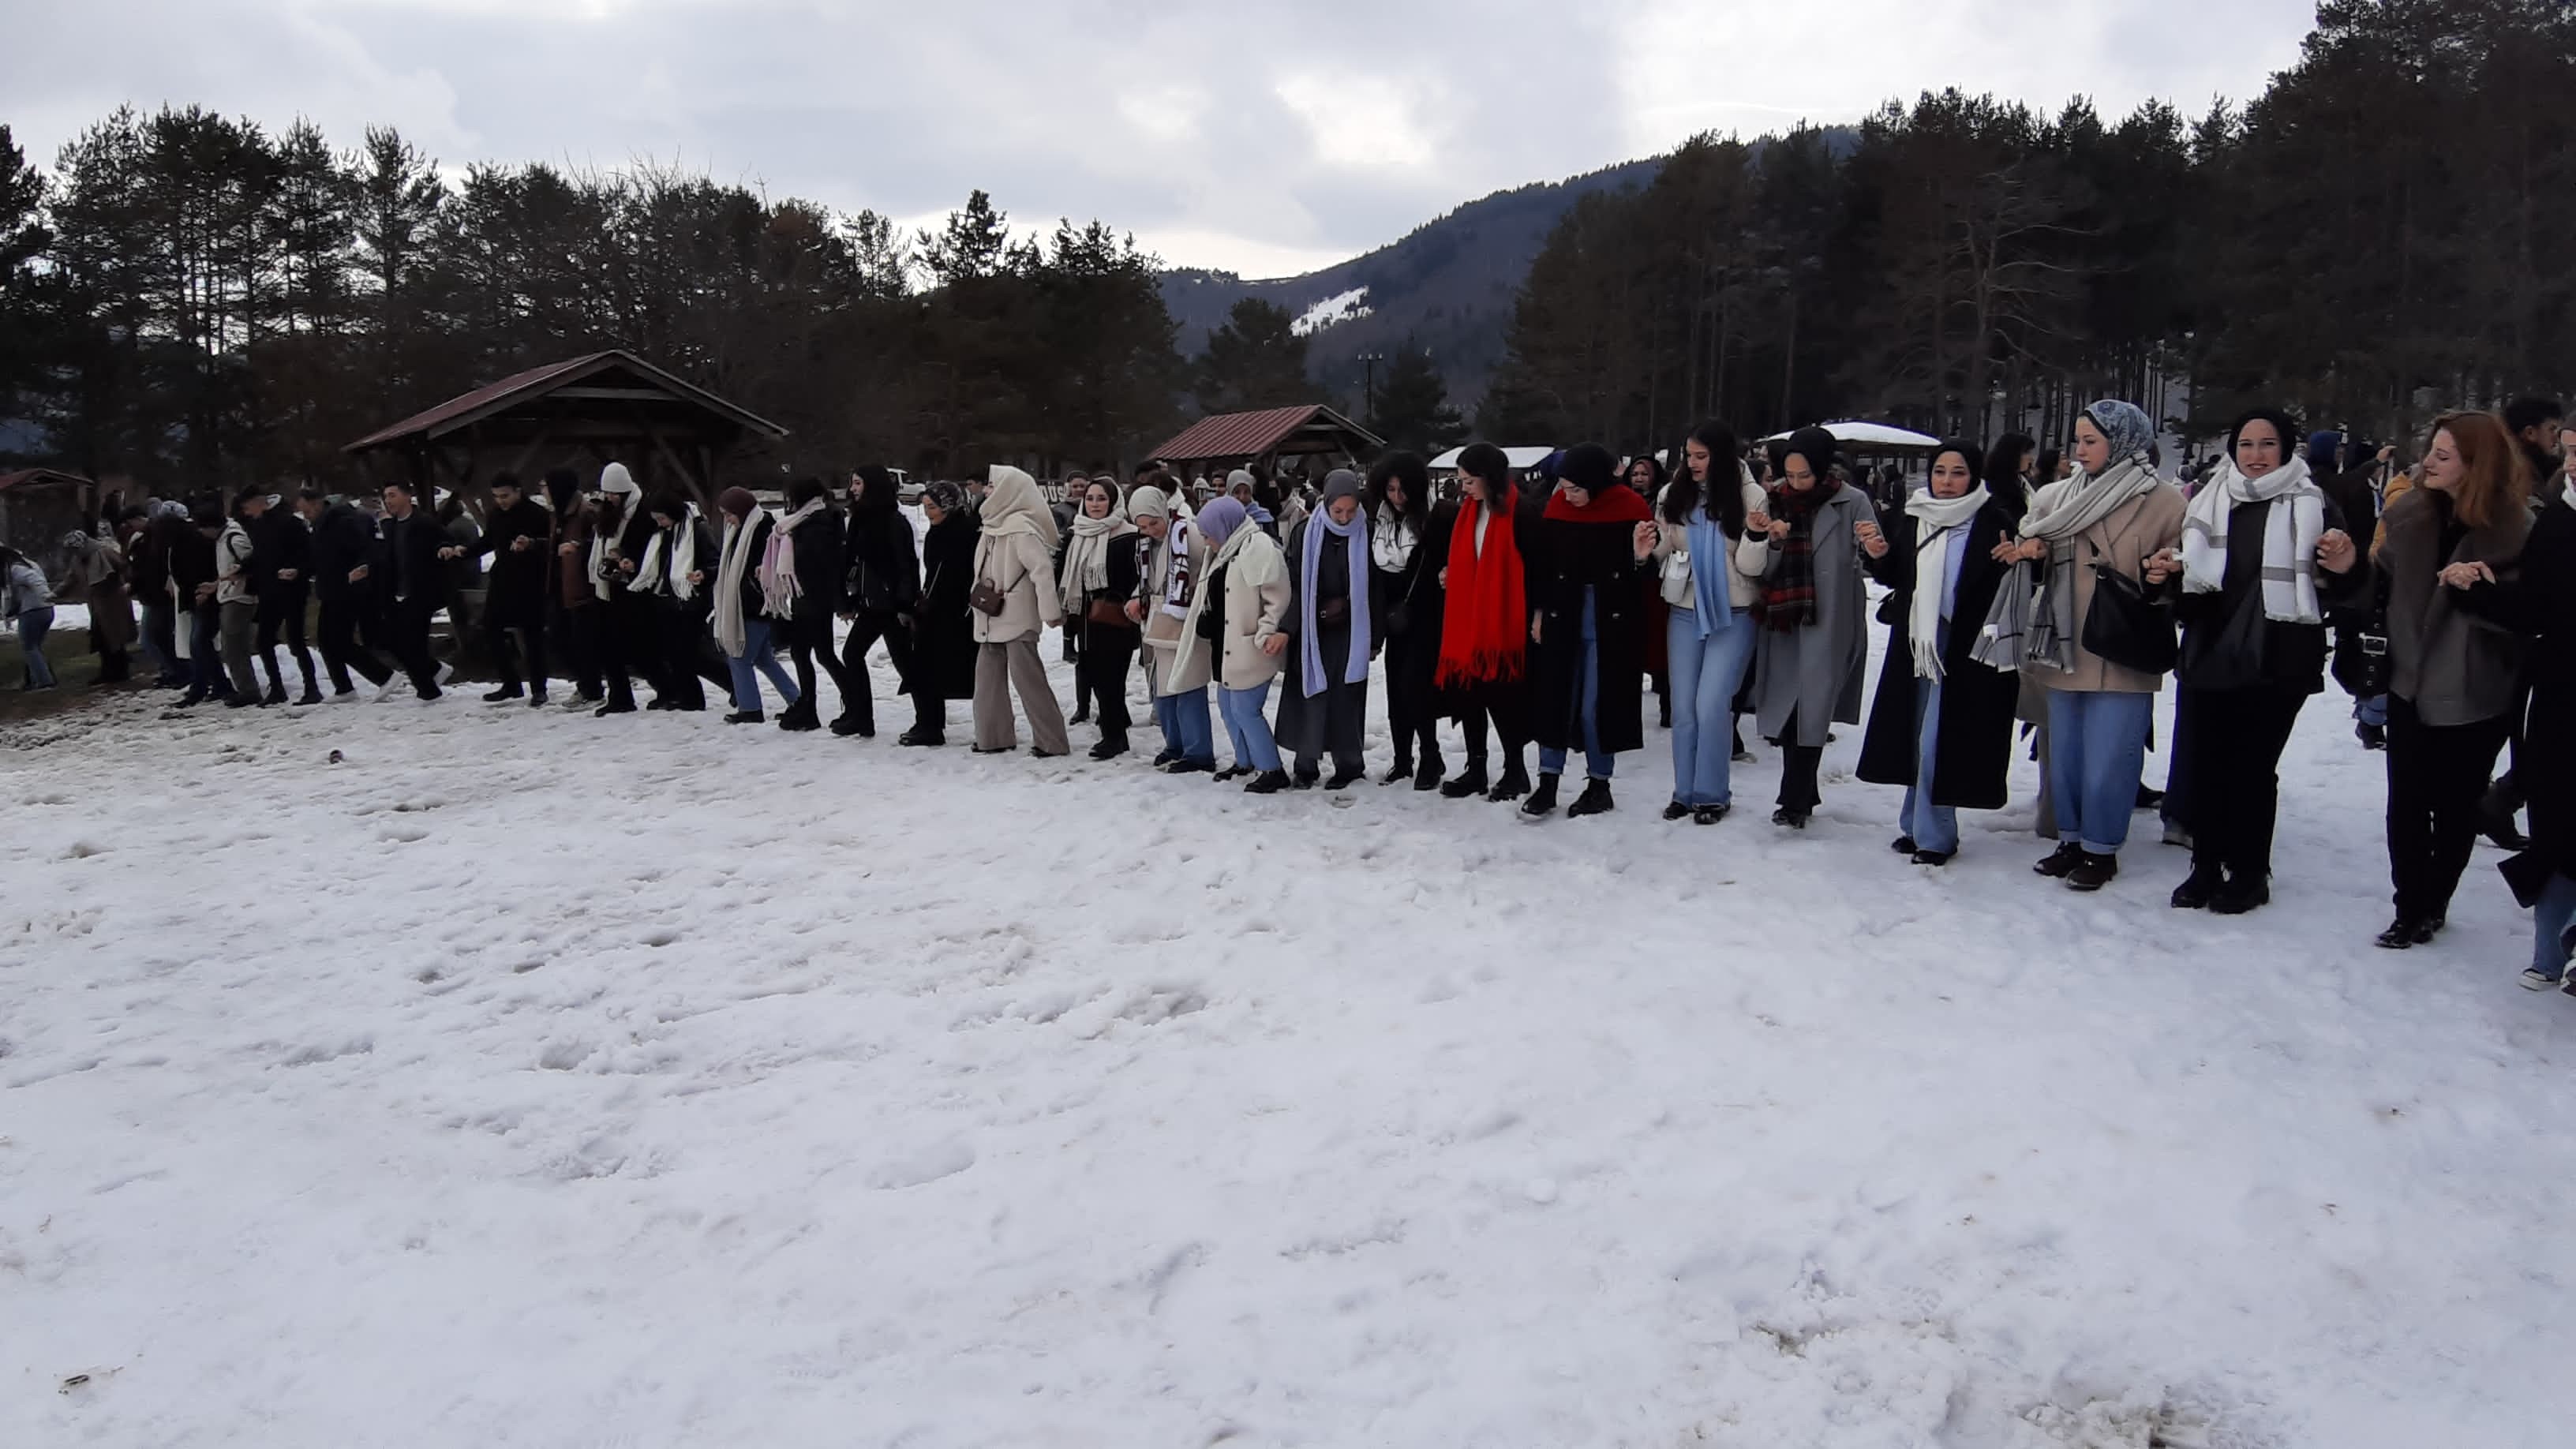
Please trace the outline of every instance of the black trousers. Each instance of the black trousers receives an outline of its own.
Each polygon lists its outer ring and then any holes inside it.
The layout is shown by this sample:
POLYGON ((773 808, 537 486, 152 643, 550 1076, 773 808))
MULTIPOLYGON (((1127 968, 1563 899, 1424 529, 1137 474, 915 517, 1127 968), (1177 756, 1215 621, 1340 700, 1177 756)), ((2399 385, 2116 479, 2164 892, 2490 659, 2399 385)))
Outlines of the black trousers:
POLYGON ((565 608, 559 596, 550 597, 547 606, 547 652, 550 665, 572 681, 578 694, 584 699, 599 700, 604 692, 599 662, 598 627, 607 614, 606 606, 595 602, 579 608, 565 608))
POLYGON ((1779 744, 1782 754, 1782 778, 1776 803, 1781 808, 1809 814, 1821 804, 1819 776, 1823 747, 1802 745, 1796 742, 1799 726, 1795 711, 1782 728, 1779 744))
POLYGON ((503 687, 519 686, 523 683, 520 658, 525 655, 525 684, 541 694, 548 678, 547 632, 542 623, 542 611, 534 606, 505 608, 496 607, 487 599, 481 627, 486 652, 490 657, 503 687), (519 644, 513 648, 513 635, 519 644))
POLYGON ((393 673, 377 655, 373 647, 375 629, 369 628, 367 645, 359 643, 360 628, 366 624, 367 607, 364 598, 325 598, 321 601, 318 620, 318 648, 336 693, 347 693, 353 688, 349 676, 352 670, 379 688, 389 681, 393 673))
POLYGON ((417 691, 426 695, 437 689, 437 663, 430 648, 430 629, 433 616, 443 603, 435 594, 389 602, 381 617, 381 638, 370 637, 395 658, 417 691))
MULTIPOLYGON (((1396 762, 1401 765, 1421 760, 1436 761, 1441 757, 1437 737, 1438 703, 1431 672, 1412 652, 1425 646, 1409 636, 1396 636, 1387 647, 1385 673, 1388 717, 1396 762)), ((1437 638, 1430 639, 1429 648, 1436 656, 1437 638)))
POLYGON ((1530 736, 1517 694, 1491 689, 1479 692, 1458 714, 1469 768, 1477 768, 1486 765, 1490 740, 1499 734, 1507 770, 1526 771, 1525 752, 1530 736))
POLYGON ((659 694, 663 687, 653 604, 649 598, 633 593, 621 584, 612 588, 610 597, 597 608, 581 612, 591 615, 589 625, 609 702, 627 705, 633 704, 633 679, 639 677, 659 694))
POLYGON ((1075 665, 1074 676, 1076 706, 1075 713, 1088 714, 1094 703, 1090 674, 1081 666, 1085 642, 1083 626, 1078 618, 1068 615, 1061 627, 1061 656, 1064 661, 1075 665))
POLYGON ((774 624, 773 637, 787 648, 794 664, 803 709, 811 713, 818 706, 816 666, 817 659, 845 702, 850 694, 849 676, 835 652, 831 631, 832 617, 827 613, 816 613, 774 624))
POLYGON ((2396 915, 2413 921, 2444 916, 2473 850, 2479 827, 2479 805, 2492 766, 2510 731, 2504 718, 2446 727, 2424 725, 2410 702, 2391 695, 2388 702, 2387 799, 2386 832, 2396 915))
POLYGON ((862 730, 873 733, 875 726, 872 678, 867 666, 868 653, 881 639, 900 679, 909 684, 914 681, 915 661, 913 633, 898 621, 897 616, 888 611, 867 611, 854 616, 846 639, 842 659, 843 718, 854 720, 862 730))
POLYGON ((273 692, 283 690, 279 664, 275 651, 282 637, 298 665, 302 681, 309 692, 316 688, 315 662, 307 640, 307 602, 311 586, 301 579, 293 581, 272 580, 259 595, 255 647, 273 692))
POLYGON ((689 601, 658 597, 648 600, 652 608, 658 668, 656 683, 657 699, 683 710, 704 710, 707 696, 701 682, 711 682, 729 696, 731 685, 729 673, 719 670, 713 656, 706 614, 689 601))
POLYGON ((1133 723, 1126 682, 1142 635, 1138 631, 1072 623, 1068 626, 1084 633, 1075 672, 1081 693, 1093 701, 1102 739, 1124 742, 1133 723))
POLYGON ((2271 688, 2203 690, 2184 687, 2177 698, 2178 718, 2174 742, 2177 767, 2187 797, 2181 815, 2191 831, 2194 869, 2223 869, 2234 875, 2260 878, 2269 875, 2278 806, 2278 765, 2307 696, 2304 692, 2271 688))
MULTIPOLYGON (((1320 776, 1320 756, 1329 752, 1337 774, 1357 774, 1365 769, 1363 749, 1368 686, 1364 680, 1356 684, 1333 683, 1313 697, 1301 701, 1294 738, 1280 738, 1279 745, 1295 752, 1294 775, 1301 780, 1320 776)), ((1295 687, 1292 675, 1281 676, 1282 687, 1295 687)))

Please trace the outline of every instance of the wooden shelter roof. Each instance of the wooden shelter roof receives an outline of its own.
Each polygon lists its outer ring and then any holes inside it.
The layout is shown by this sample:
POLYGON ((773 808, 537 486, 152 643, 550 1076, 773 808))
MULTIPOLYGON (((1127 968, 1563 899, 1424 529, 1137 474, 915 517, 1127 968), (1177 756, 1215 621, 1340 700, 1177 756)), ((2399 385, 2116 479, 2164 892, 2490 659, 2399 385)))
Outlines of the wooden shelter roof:
POLYGON ((1324 405, 1301 405, 1205 417, 1148 454, 1167 463, 1255 457, 1273 453, 1312 453, 1339 450, 1355 454, 1383 446, 1383 440, 1324 405))
POLYGON ((399 446, 435 444, 456 433, 477 430, 512 438, 532 436, 586 420, 638 436, 653 432, 732 437, 747 432, 783 438, 788 430, 621 350, 613 349, 521 372, 443 402, 348 445, 344 451, 352 454, 399 446))
POLYGON ((87 477, 44 466, 0 473, 0 491, 25 485, 65 484, 81 487, 95 486, 87 477))

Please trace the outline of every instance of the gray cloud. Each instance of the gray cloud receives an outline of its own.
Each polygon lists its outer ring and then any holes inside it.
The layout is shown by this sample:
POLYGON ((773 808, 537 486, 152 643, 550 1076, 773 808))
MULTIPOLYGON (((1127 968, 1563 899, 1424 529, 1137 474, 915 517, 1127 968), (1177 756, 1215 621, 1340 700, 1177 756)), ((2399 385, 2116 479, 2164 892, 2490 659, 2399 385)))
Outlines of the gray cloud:
POLYGON ((2299 0, 2096 0, 2093 4, 2001 6, 1977 0, 1865 0, 1795 9, 1748 0, 1605 0, 1590 6, 1460 0, 998 3, 994 0, 832 4, 723 0, 93 0, 36 8, 0 60, 0 114, 38 160, 119 103, 197 102, 279 126, 305 113, 345 146, 369 123, 392 124, 442 159, 615 166, 649 156, 841 207, 927 220, 981 186, 1022 223, 1101 217, 1181 263, 1289 271, 1370 248, 1477 194, 1647 155, 1705 127, 1756 133, 1794 119, 1849 120, 1885 97, 1950 83, 2054 105, 2080 91, 2112 111, 2160 93, 2195 111, 2219 90, 2245 96, 2293 57, 2309 11, 2299 0))

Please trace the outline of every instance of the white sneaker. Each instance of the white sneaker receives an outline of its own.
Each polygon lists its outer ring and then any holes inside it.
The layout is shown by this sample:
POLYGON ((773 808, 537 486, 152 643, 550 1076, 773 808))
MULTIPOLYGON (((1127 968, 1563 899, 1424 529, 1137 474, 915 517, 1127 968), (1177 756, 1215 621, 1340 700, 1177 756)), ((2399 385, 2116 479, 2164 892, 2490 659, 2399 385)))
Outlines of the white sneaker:
POLYGON ((2524 969, 2520 977, 2521 984, 2527 989, 2538 991, 2562 989, 2563 983, 2560 977, 2545 975, 2537 966, 2524 969))

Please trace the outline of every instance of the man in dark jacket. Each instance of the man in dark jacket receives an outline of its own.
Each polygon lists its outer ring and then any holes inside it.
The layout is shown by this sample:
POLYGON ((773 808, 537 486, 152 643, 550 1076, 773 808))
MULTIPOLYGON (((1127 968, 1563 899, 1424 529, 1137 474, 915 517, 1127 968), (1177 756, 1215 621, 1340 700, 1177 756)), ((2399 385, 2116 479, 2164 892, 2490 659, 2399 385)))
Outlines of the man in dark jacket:
POLYGON ((310 532, 303 518, 294 510, 271 505, 246 518, 253 545, 250 573, 257 594, 255 650, 267 679, 267 704, 288 703, 276 650, 281 634, 299 666, 303 689, 297 705, 321 704, 313 654, 307 644, 306 613, 310 589, 310 532))
POLYGON ((554 580, 553 518, 544 507, 525 495, 516 476, 505 472, 491 479, 492 508, 485 518, 472 554, 491 557, 482 621, 485 646, 499 673, 500 686, 483 697, 489 703, 529 696, 533 707, 547 702, 546 623, 549 584, 554 580), (523 690, 519 660, 525 654, 527 682, 523 690), (514 633, 521 642, 517 650, 511 645, 514 633))
POLYGON ((307 564, 319 608, 317 643, 336 698, 355 692, 349 676, 352 669, 380 689, 391 679, 391 672, 372 648, 378 628, 372 610, 375 591, 371 577, 377 542, 371 522, 349 502, 333 502, 321 489, 309 486, 300 492, 296 505, 309 530, 307 564), (358 642, 361 628, 366 629, 367 645, 358 642))
POLYGON ((141 635, 147 652, 157 662, 156 688, 181 688, 188 682, 187 672, 176 651, 179 610, 172 604, 170 562, 175 537, 189 528, 183 511, 172 506, 173 511, 157 513, 129 509, 129 526, 124 535, 125 552, 131 569, 130 588, 142 611, 141 635))
POLYGON ((387 649, 400 661, 419 698, 426 701, 440 698, 442 676, 448 671, 434 661, 429 647, 429 626, 444 600, 445 563, 462 556, 463 546, 451 543, 441 522, 418 508, 409 486, 398 482, 386 485, 382 492, 385 514, 379 525, 383 574, 379 596, 387 649))
POLYGON ((185 527, 172 532, 169 572, 178 594, 178 605, 186 619, 189 685, 178 704, 184 709, 214 698, 229 703, 233 692, 220 661, 218 644, 220 607, 216 600, 217 579, 216 540, 223 534, 226 518, 220 505, 203 504, 194 509, 185 527))

